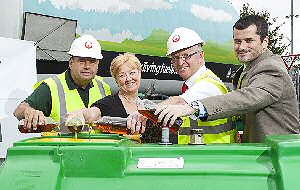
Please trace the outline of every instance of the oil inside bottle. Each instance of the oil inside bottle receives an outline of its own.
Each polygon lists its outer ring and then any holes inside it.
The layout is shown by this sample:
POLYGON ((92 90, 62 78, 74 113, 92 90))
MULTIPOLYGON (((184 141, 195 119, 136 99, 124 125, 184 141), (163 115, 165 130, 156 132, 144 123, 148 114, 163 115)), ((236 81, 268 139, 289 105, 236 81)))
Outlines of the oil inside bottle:
MULTIPOLYGON (((162 126, 162 123, 160 122, 158 122, 158 116, 154 114, 155 110, 156 109, 146 109, 142 110, 138 110, 138 112, 146 117, 155 123, 161 126, 162 126)), ((175 121, 173 125, 172 126, 168 126, 173 133, 177 133, 177 132, 179 129, 183 122, 183 121, 179 116, 175 121)))

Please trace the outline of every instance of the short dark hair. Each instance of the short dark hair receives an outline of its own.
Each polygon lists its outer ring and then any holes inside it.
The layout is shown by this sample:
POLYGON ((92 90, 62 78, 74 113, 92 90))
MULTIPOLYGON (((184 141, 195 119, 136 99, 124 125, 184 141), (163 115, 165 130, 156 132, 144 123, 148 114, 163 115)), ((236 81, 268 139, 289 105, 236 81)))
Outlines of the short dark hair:
POLYGON ((257 30, 256 35, 257 33, 260 37, 261 41, 263 41, 268 35, 268 24, 266 20, 262 17, 257 15, 249 15, 241 18, 234 24, 233 29, 242 30, 246 29, 247 28, 252 25, 255 25, 257 28, 257 30))

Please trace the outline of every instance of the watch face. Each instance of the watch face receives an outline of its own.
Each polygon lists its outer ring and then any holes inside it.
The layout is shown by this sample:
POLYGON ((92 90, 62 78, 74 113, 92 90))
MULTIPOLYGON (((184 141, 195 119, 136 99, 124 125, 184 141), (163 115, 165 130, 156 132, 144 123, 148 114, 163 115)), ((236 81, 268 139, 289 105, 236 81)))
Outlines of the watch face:
POLYGON ((192 103, 191 101, 191 107, 195 108, 193 109, 198 109, 199 105, 197 101, 193 101, 192 103))
POLYGON ((195 108, 195 112, 194 114, 197 118, 199 115, 199 106, 198 101, 193 101, 192 103, 191 101, 191 106, 194 110, 195 108))

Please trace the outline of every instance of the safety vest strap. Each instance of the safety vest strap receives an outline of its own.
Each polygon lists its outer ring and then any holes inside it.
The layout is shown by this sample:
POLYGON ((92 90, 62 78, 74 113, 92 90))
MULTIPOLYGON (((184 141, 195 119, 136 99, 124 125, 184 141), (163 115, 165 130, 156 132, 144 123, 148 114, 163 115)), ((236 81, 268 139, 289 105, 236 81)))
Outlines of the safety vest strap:
MULTIPOLYGON (((208 144, 213 143, 236 143, 237 141, 237 129, 234 129, 232 130, 217 134, 205 134, 203 135, 204 139, 204 143, 208 144)), ((178 135, 178 144, 186 144, 190 143, 190 135, 178 135)))
POLYGON ((107 96, 106 95, 104 87, 102 81, 96 77, 95 78, 95 79, 97 83, 97 85, 99 89, 102 96, 103 97, 107 96))
POLYGON ((62 84, 60 80, 57 75, 53 76, 52 78, 55 82, 57 85, 58 91, 58 95, 60 99, 60 126, 61 126, 63 130, 66 127, 63 127, 65 123, 65 116, 67 112, 66 102, 64 89, 62 84))
POLYGON ((233 124, 231 120, 226 118, 224 119, 219 119, 220 124, 216 125, 210 125, 202 126, 204 125, 199 126, 198 123, 198 121, 190 119, 190 126, 192 127, 181 127, 178 134, 181 135, 190 135, 190 130, 194 128, 198 128, 203 129, 203 133, 206 134, 217 134, 232 130, 236 128, 233 124), (220 123, 223 121, 223 124, 220 123))

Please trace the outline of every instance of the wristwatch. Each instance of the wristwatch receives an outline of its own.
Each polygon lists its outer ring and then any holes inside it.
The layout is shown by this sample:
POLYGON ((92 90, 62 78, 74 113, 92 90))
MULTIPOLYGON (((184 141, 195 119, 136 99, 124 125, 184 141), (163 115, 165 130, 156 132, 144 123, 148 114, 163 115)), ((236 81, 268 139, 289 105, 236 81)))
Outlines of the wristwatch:
POLYGON ((196 101, 191 102, 191 107, 195 109, 197 111, 193 114, 196 116, 202 121, 206 121, 208 116, 208 115, 207 111, 205 107, 200 101, 196 100, 196 101))

